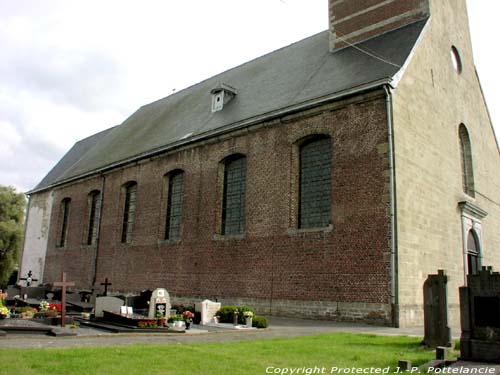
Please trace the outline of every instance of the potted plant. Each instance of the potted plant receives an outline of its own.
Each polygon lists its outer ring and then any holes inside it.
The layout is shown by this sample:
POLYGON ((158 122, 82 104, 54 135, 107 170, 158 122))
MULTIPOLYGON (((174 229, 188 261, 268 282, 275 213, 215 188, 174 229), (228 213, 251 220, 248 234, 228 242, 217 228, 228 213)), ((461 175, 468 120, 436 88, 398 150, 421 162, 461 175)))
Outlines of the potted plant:
POLYGON ((166 326, 166 320, 164 314, 160 312, 159 311, 156 315, 157 321, 159 327, 162 327, 166 326))
POLYGON ((252 322, 254 314, 252 311, 245 311, 243 314, 243 315, 245 318, 246 326, 250 328, 251 326, 252 328, 252 322))
POLYGON ((168 319, 167 324, 168 322, 168 327, 171 328, 175 330, 183 330, 184 326, 185 328, 185 323, 183 318, 182 315, 173 315, 168 319))
POLYGON ((186 327, 186 329, 189 329, 191 324, 192 324, 194 316, 195 316, 194 313, 188 310, 187 310, 183 312, 182 315, 183 316, 186 327))

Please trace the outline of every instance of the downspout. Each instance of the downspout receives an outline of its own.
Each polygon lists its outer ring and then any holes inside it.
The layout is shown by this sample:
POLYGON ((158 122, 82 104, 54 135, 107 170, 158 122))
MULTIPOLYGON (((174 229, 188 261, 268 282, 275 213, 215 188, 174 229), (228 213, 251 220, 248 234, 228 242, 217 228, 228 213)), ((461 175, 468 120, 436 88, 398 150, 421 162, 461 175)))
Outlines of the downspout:
POLYGON ((92 288, 95 289, 97 276, 98 265, 99 249, 100 241, 101 221, 102 223, 104 197, 105 181, 105 176, 101 174, 101 179, 100 202, 100 207, 97 228, 96 242, 95 246, 93 274, 92 284, 92 288))
POLYGON ((386 93, 386 105, 387 121, 388 143, 389 175, 390 213, 390 230, 391 234, 390 253, 390 300, 392 316, 392 326, 399 327, 399 307, 398 284, 398 265, 397 242, 396 197, 396 186, 394 148, 394 134, 393 111, 393 106, 391 90, 389 86, 383 86, 386 93))
MULTIPOLYGON (((26 235, 28 226, 28 222, 31 204, 31 197, 29 194, 25 194, 27 197, 27 201, 26 210, 23 233, 22 249, 20 253, 18 272, 16 283, 16 285, 20 285, 20 278, 21 276, 23 263, 22 262, 23 260, 26 243, 26 235)), ((42 284, 42 279, 41 275, 38 275, 38 284, 42 284)), ((44 272, 43 268, 41 271, 44 272)))

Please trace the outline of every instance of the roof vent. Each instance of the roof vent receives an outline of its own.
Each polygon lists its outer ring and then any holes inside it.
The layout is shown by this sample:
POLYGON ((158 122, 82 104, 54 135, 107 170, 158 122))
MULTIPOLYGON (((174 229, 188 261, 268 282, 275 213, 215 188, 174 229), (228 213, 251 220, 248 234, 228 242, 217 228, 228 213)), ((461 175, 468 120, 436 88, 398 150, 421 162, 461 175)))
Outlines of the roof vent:
POLYGON ((228 85, 221 83, 211 90, 212 98, 212 112, 221 111, 225 105, 233 99, 237 95, 236 89, 228 85))

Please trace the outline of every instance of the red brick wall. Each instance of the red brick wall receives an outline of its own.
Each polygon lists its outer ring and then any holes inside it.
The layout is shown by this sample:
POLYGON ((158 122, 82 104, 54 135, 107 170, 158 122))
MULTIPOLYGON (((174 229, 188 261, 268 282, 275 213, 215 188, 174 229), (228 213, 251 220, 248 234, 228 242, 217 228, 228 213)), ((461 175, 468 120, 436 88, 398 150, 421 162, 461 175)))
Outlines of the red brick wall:
MULTIPOLYGON (((97 270, 97 289, 106 276, 113 284, 111 289, 115 291, 137 291, 148 288, 165 287, 172 294, 179 296, 199 296, 203 298, 231 298, 326 301, 335 301, 388 304, 390 291, 390 228, 389 211, 387 141, 385 97, 373 96, 326 106, 311 112, 272 121, 261 127, 215 140, 105 174, 101 229, 97 270), (331 136, 333 148, 332 175, 332 227, 324 230, 296 230, 298 152, 294 142, 310 134, 327 134, 331 136), (247 156, 246 229, 244 237, 228 238, 218 235, 220 227, 220 160, 233 153, 241 153, 247 156), (164 174, 176 168, 184 169, 183 219, 180 242, 162 241, 164 228, 163 201, 164 174), (137 181, 137 208, 133 243, 129 245, 120 243, 123 208, 122 184, 132 180, 137 181)), ((87 194, 94 189, 101 190, 102 177, 96 177, 55 190, 54 210, 59 210, 59 202, 66 197, 72 198, 67 245, 64 249, 55 247, 59 223, 57 214, 53 215, 44 282, 58 279, 63 269, 79 288, 91 288, 95 248, 84 245, 87 221, 87 194)))
POLYGON ((348 1, 330 0, 329 5, 329 11, 331 38, 330 45, 331 49, 341 48, 347 45, 344 41, 354 43, 365 40, 369 38, 398 28, 429 16, 429 7, 428 0, 364 0, 348 1))

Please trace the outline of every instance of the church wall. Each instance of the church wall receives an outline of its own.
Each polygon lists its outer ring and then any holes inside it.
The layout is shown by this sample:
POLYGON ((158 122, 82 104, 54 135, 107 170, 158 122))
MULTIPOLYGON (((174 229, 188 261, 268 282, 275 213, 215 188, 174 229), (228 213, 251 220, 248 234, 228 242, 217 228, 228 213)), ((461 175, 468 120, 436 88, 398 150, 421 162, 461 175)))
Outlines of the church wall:
POLYGON ((397 202, 400 326, 423 325, 423 302, 422 289, 424 281, 428 274, 436 274, 438 269, 444 269, 449 276, 448 289, 449 319, 452 326, 459 327, 458 289, 464 282, 465 269, 463 251, 461 211, 457 202, 468 201, 489 213, 482 221, 481 239, 483 248, 483 265, 491 265, 500 270, 500 156, 474 69, 465 5, 465 1, 447 0, 431 1, 431 21, 399 86, 394 92, 394 108, 397 202), (460 146, 458 132, 460 123, 466 124, 471 140, 475 187, 476 192, 474 198, 464 193, 462 185, 460 146), (456 46, 460 53, 463 65, 463 72, 459 75, 451 64, 450 53, 452 45, 456 46))
POLYGON ((63 268, 68 274, 68 278, 82 288, 92 288, 93 273, 96 268, 96 289, 106 276, 111 282, 113 292, 136 292, 148 288, 165 287, 179 301, 197 301, 208 298, 221 300, 226 303, 246 303, 256 306, 260 313, 334 319, 361 319, 388 324, 391 320, 390 291, 390 235, 387 144, 387 131, 384 93, 380 92, 347 100, 267 122, 251 128, 214 138, 174 152, 108 172, 104 175, 56 189, 54 202, 59 202, 65 197, 71 197, 68 242, 65 248, 57 248, 58 204, 54 203, 53 218, 46 268, 47 280, 56 280, 63 268), (332 226, 320 229, 297 229, 298 155, 297 140, 313 134, 326 134, 332 138, 332 226), (226 236, 220 234, 221 196, 222 175, 219 162, 232 153, 241 153, 247 156, 246 195, 246 225, 244 235, 226 236), (184 186, 181 237, 178 241, 162 240, 165 200, 163 175, 174 169, 184 169, 184 186), (96 248, 81 245, 85 230, 87 193, 104 185, 101 229, 97 267, 92 263, 96 248), (123 183, 137 181, 137 206, 134 238, 131 244, 121 244, 121 230, 124 206, 123 183))
MULTIPOLYGON (((29 197, 29 204, 27 212, 26 226, 23 249, 24 248, 19 275, 19 277, 26 277, 29 271, 32 270, 33 278, 39 281, 33 282, 32 286, 43 282, 44 278, 45 255, 46 255, 53 200, 52 193, 48 191, 39 194, 35 194, 29 197)), ((24 282, 20 282, 24 285, 24 282)))

